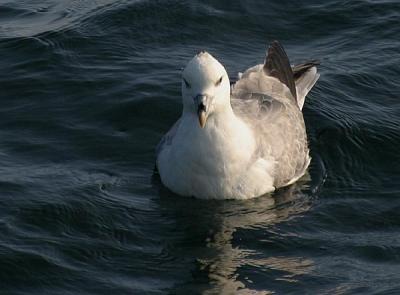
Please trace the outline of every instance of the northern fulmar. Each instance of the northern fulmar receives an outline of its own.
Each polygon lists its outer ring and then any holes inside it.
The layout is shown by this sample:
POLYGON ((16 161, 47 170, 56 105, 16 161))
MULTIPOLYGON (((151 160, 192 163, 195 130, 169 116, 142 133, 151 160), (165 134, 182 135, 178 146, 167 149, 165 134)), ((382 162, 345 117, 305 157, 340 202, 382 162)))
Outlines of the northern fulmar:
POLYGON ((260 196, 295 182, 304 175, 310 162, 306 130, 302 112, 305 97, 319 78, 316 67, 317 61, 306 62, 292 67, 286 54, 279 42, 273 41, 268 49, 264 64, 257 65, 246 70, 232 86, 225 68, 210 54, 203 51, 194 56, 187 65, 182 74, 182 92, 183 110, 182 115, 162 139, 157 148, 157 157, 156 164, 162 183, 173 192, 185 196, 192 196, 204 199, 248 199, 260 196))

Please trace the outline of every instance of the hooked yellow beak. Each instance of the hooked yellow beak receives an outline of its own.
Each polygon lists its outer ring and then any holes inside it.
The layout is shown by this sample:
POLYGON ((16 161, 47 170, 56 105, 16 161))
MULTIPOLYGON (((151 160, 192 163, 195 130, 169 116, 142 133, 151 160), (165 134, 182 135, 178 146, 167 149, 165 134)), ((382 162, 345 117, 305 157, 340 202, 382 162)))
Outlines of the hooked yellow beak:
POLYGON ((206 111, 199 109, 198 112, 198 117, 201 128, 205 128, 204 127, 206 123, 207 117, 206 111))

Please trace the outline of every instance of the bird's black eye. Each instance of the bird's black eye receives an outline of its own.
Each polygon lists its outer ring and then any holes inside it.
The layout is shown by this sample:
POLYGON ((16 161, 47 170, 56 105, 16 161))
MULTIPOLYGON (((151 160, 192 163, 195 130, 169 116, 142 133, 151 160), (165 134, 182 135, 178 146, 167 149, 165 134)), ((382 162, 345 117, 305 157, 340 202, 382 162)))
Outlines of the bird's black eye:
POLYGON ((223 79, 223 76, 221 76, 217 81, 215 84, 215 86, 219 86, 221 83, 223 79))
POLYGON ((186 87, 188 88, 192 87, 190 85, 184 77, 183 80, 185 84, 186 87))

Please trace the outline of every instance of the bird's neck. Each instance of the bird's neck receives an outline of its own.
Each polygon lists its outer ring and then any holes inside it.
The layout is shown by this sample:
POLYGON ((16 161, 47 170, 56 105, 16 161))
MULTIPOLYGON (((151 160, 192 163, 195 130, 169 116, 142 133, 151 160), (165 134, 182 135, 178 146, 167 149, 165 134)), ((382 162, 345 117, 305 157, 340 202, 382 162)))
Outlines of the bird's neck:
POLYGON ((221 127, 225 125, 225 124, 230 125, 230 124, 238 122, 240 119, 236 117, 236 116, 233 111, 231 106, 230 104, 222 108, 221 108, 215 111, 209 116, 208 120, 210 124, 214 124, 217 127, 221 127))
POLYGON ((203 175, 218 175, 221 177, 226 177, 230 179, 230 172, 239 169, 244 169, 251 159, 255 149, 255 140, 249 127, 233 113, 232 109, 228 110, 215 112, 209 115, 204 128, 200 127, 196 114, 192 113, 184 114, 175 140, 179 145, 177 152, 176 158, 183 159, 185 163, 191 163, 191 168, 196 174, 203 175))
POLYGON ((254 148, 254 138, 251 130, 248 125, 235 115, 230 105, 223 109, 219 109, 210 114, 203 129, 199 125, 198 120, 196 115, 190 116, 187 117, 187 126, 192 126, 186 135, 195 142, 198 141, 199 144, 203 146, 207 146, 211 149, 215 149, 219 151, 224 151, 225 149, 242 151, 244 150, 251 152, 254 148))

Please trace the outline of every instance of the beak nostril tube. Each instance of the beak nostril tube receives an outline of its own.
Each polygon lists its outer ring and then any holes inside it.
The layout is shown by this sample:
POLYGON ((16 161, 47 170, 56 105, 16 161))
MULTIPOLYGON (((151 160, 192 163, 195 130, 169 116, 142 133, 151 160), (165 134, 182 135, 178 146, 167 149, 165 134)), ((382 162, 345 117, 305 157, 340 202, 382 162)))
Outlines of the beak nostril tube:
POLYGON ((198 112, 204 111, 204 112, 208 111, 206 109, 206 105, 204 103, 200 103, 198 107, 198 112))

